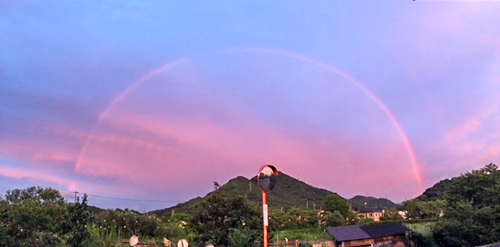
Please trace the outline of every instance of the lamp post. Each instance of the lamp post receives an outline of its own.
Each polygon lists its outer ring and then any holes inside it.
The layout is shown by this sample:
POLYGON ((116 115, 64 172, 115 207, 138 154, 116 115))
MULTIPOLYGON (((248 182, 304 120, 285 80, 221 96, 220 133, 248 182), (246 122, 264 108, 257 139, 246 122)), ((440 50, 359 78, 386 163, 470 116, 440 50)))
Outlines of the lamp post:
POLYGON ((276 178, 279 173, 275 167, 271 165, 265 165, 260 168, 257 179, 259 185, 262 190, 263 213, 264 236, 264 247, 268 247, 268 213, 267 196, 267 192, 271 191, 274 187, 276 183, 276 178))

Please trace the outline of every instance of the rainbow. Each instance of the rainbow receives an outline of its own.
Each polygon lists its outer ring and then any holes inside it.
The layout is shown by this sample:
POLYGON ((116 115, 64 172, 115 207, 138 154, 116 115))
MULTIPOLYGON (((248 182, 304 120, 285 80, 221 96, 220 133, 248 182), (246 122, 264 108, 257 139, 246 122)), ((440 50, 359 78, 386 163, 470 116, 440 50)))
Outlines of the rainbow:
MULTIPOLYGON (((381 110, 387 115, 403 142, 412 165, 413 171, 420 190, 423 188, 423 179, 418 161, 408 136, 395 116, 389 108, 379 97, 351 75, 325 62, 296 53, 282 50, 261 48, 234 48, 221 51, 222 52, 239 52, 260 53, 276 55, 287 57, 309 63, 325 69, 335 73, 346 79, 350 83, 359 89, 376 103, 381 110)), ((146 82, 151 78, 186 62, 192 59, 188 58, 183 58, 164 65, 143 76, 131 84, 115 97, 107 107, 102 112, 99 116, 98 120, 84 142, 81 152, 80 152, 75 165, 75 170, 77 173, 82 165, 85 154, 93 138, 98 127, 114 107, 130 93, 146 82)))
POLYGON ((345 78, 352 84, 358 88, 369 97, 376 102, 379 107, 386 113, 402 140, 412 164, 414 174, 418 183, 419 189, 423 189, 423 179, 420 167, 417 158, 410 141, 406 133, 395 116, 389 108, 380 98, 352 76, 345 72, 331 65, 319 60, 308 57, 303 55, 282 50, 257 48, 236 48, 229 51, 250 52, 254 52, 278 55, 296 59, 302 61, 315 65, 333 72, 345 78))
POLYGON ((145 75, 137 80, 116 96, 106 108, 101 113, 96 123, 85 140, 82 149, 79 154, 74 168, 75 171, 79 171, 82 165, 85 154, 93 138, 98 127, 101 123, 116 105, 125 98, 130 93, 135 90, 140 86, 145 83, 151 78, 164 72, 188 61, 188 58, 183 58, 167 64, 156 69, 145 75))

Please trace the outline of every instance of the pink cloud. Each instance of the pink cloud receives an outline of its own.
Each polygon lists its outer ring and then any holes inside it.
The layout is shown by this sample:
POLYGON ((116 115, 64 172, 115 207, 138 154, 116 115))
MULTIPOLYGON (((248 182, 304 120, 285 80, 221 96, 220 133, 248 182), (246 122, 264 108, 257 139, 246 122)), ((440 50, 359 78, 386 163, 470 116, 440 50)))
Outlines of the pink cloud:
POLYGON ((71 180, 59 177, 54 175, 47 174, 51 172, 46 170, 41 170, 29 169, 31 170, 13 168, 3 165, 5 166, 0 166, 0 175, 6 177, 23 180, 27 180, 33 183, 40 183, 50 185, 54 185, 58 187, 61 187, 66 190, 73 191, 80 186, 77 186, 78 182, 71 180))
POLYGON ((115 111, 103 122, 103 127, 96 132, 96 138, 91 142, 79 172, 95 176, 107 176, 117 178, 133 186, 140 186, 154 190, 182 185, 184 181, 189 181, 191 193, 205 193, 211 188, 211 181, 222 181, 238 175, 253 176, 260 165, 267 163, 275 164, 286 173, 301 177, 314 185, 353 196, 354 191, 364 193, 366 189, 366 184, 371 184, 368 190, 371 194, 382 193, 390 187, 415 178, 403 143, 396 134, 377 146, 361 145, 355 141, 316 134, 310 135, 288 132, 257 117, 248 115, 239 109, 231 111, 230 115, 239 120, 230 127, 201 116, 193 119, 173 119, 154 117, 132 111, 115 111), (130 140, 129 136, 138 136, 137 141, 131 142, 106 142, 101 136, 106 136, 105 131, 112 132, 123 137, 114 137, 113 140, 130 140), (152 143, 165 149, 152 149, 134 144, 138 142, 152 143))

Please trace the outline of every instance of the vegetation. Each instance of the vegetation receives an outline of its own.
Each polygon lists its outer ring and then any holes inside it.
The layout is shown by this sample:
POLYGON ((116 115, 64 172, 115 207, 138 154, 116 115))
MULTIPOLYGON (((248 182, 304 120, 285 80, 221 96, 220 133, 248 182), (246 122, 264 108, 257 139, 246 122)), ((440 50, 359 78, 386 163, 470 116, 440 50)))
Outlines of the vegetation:
MULTIPOLYGON (((277 178, 277 186, 268 194, 269 200, 269 207, 272 209, 289 210, 293 208, 300 208, 320 210, 327 196, 335 193, 324 189, 316 188, 283 173, 281 173, 277 178)), ((227 183, 221 186, 219 185, 216 191, 220 194, 227 196, 238 194, 247 197, 250 202, 259 205, 262 203, 262 193, 257 183, 256 176, 250 179, 240 176, 231 180, 227 183)), ((176 213, 193 213, 199 204, 204 198, 198 198, 179 204, 173 207, 161 210, 153 211, 154 214, 167 217, 171 215, 173 210, 176 213)), ((206 196, 211 195, 211 193, 206 196)))
POLYGON ((189 226, 195 235, 193 241, 196 243, 207 244, 211 243, 217 246, 227 246, 238 243, 232 246, 243 246, 252 245, 262 240, 262 231, 257 229, 262 229, 262 214, 258 207, 250 203, 246 197, 239 195, 226 196, 216 192, 211 194, 208 198, 200 203, 190 222, 189 226))
POLYGON ((366 209, 391 209, 393 210, 401 208, 401 205, 395 203, 387 199, 383 198, 378 198, 361 196, 357 195, 359 196, 355 196, 349 200, 353 208, 357 210, 366 209))
POLYGON ((164 237, 174 234, 180 237, 186 237, 185 231, 180 227, 167 221, 163 221, 153 215, 142 215, 136 212, 128 210, 113 210, 109 211, 97 210, 93 207, 88 206, 88 200, 85 194, 82 199, 78 198, 76 203, 67 203, 57 190, 50 188, 30 187, 22 190, 18 189, 6 192, 5 200, 0 200, 0 246, 113 246, 122 239, 127 239, 134 234, 147 238, 164 237))
POLYGON ((452 182, 445 192, 445 197, 447 201, 443 219, 438 222, 433 230, 433 236, 437 243, 442 246, 474 246, 492 243, 500 241, 500 172, 495 164, 490 164, 481 169, 468 172, 452 182))
POLYGON ((410 219, 437 219, 443 215, 446 205, 446 200, 426 201, 421 201, 417 199, 417 200, 406 201, 404 204, 404 207, 407 212, 407 217, 410 219))
POLYGON ((300 240, 304 240, 308 241, 317 240, 331 240, 332 236, 326 231, 326 229, 316 227, 314 228, 308 228, 291 230, 287 230, 279 231, 274 234, 273 242, 284 242, 287 238, 289 241, 300 240))
POLYGON ((416 198, 420 201, 428 201, 443 200, 445 192, 455 178, 453 179, 446 179, 439 182, 430 188, 424 191, 424 193, 420 196, 416 198))
MULTIPOLYGON (((4 199, 0 199, 0 246, 115 246, 134 235, 139 236, 141 241, 160 246, 165 236, 174 243, 181 239, 186 238, 194 246, 203 246, 209 242, 217 246, 253 246, 262 244, 262 213, 259 201, 252 200, 243 191, 243 186, 249 186, 250 180, 240 177, 225 185, 214 184, 215 190, 206 197, 196 199, 190 204, 187 213, 156 211, 160 214, 144 214, 131 210, 101 210, 88 205, 88 199, 86 195, 72 203, 67 203, 57 190, 50 188, 32 187, 7 191, 4 199)), ((387 210, 381 220, 385 222, 403 222, 410 228, 414 230, 413 237, 420 246, 476 246, 500 241, 500 172, 495 164, 490 164, 481 169, 466 173, 456 178, 439 183, 419 197, 403 204, 408 216, 404 221, 397 210, 387 210)), ((352 210, 348 201, 334 193, 325 193, 323 199, 316 198, 318 203, 312 207, 270 207, 269 218, 269 237, 271 241, 298 240, 323 240, 332 238, 325 232, 326 227, 356 224, 374 224, 372 220, 357 216, 352 210)), ((282 181, 285 187, 292 185, 305 189, 316 189, 286 176, 282 181)), ((270 202, 276 198, 283 201, 284 195, 290 195, 287 188, 280 192, 269 194, 270 202)), ((260 195, 260 189, 254 187, 252 194, 260 195)), ((311 201, 324 191, 319 190, 317 195, 310 197, 311 201)))
POLYGON ((381 221, 386 222, 384 221, 396 222, 400 222, 404 220, 404 219, 399 213, 399 211, 395 210, 386 210, 383 217, 380 218, 381 221))
POLYGON ((435 222, 422 222, 420 223, 409 223, 403 224, 407 227, 414 231, 413 236, 413 238, 416 242, 418 247, 419 246, 434 247, 438 246, 433 237, 432 233, 432 229, 435 225, 435 222))
POLYGON ((474 246, 488 244, 500 241, 500 172, 495 164, 489 164, 481 169, 466 173, 456 178, 449 180, 443 180, 428 190, 421 196, 411 201, 405 202, 404 207, 408 212, 407 216, 411 219, 431 220, 437 222, 431 226, 431 237, 427 234, 422 234, 423 241, 431 242, 441 246, 474 246))
POLYGON ((64 202, 64 198, 55 190, 50 188, 46 189, 39 187, 31 187, 24 190, 17 190, 7 191, 5 201, 0 202, 0 239, 2 239, 0 246, 56 246, 63 243, 67 239, 63 234, 68 231, 63 227, 67 221, 69 214, 69 209, 64 202))

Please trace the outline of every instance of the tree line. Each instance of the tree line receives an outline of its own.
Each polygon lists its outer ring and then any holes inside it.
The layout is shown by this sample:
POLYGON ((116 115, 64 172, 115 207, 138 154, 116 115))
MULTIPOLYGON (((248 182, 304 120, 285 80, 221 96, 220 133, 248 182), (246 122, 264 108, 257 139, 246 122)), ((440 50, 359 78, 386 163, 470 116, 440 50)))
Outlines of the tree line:
MULTIPOLYGON (((211 243, 217 246, 258 246, 262 244, 262 208, 243 195, 218 193, 217 189, 198 204, 191 212, 165 216, 159 216, 152 214, 143 214, 129 209, 102 210, 88 205, 88 199, 85 195, 74 203, 67 202, 58 191, 52 188, 31 187, 8 191, 0 201, 0 246, 113 246, 123 239, 127 239, 134 235, 151 242, 162 243, 164 236, 174 242, 180 239, 188 239, 192 246, 204 246, 211 243)), ((405 202, 403 207, 407 212, 407 220, 432 221, 431 240, 421 239, 420 243, 424 246, 476 246, 500 241, 500 173, 496 165, 490 164, 481 169, 465 173, 442 186, 432 199, 421 197, 405 202)), ((286 230, 318 228, 322 229, 333 226, 374 223, 351 209, 348 201, 333 193, 326 198, 321 211, 296 207, 286 210, 272 208, 269 214, 270 240, 274 233, 286 230)), ((397 211, 386 211, 382 221, 404 221, 397 211)))
POLYGON ((441 246, 475 246, 493 243, 500 242, 500 172, 497 165, 491 163, 480 169, 467 172, 456 178, 449 180, 445 180, 439 183, 422 196, 410 201, 405 202, 404 207, 408 212, 408 217, 412 219, 427 220, 435 222, 431 228, 431 239, 422 240, 429 246, 433 244, 441 246))
MULTIPOLYGON (((209 243, 219 246, 251 246, 260 245, 263 239, 261 206, 249 200, 246 196, 222 194, 215 191, 197 205, 193 212, 160 217, 153 214, 143 214, 129 209, 102 210, 88 205, 87 195, 77 199, 76 203, 67 202, 55 188, 30 187, 25 189, 8 190, 4 198, 0 198, 0 246, 110 246, 133 235, 156 242, 162 242, 165 236, 174 242, 185 237, 195 246, 204 246, 209 243)), ((272 209, 269 214, 270 220, 270 239, 275 231, 295 229, 318 228, 359 223, 366 219, 360 218, 351 210, 347 201, 335 194, 327 197, 323 206, 323 211, 299 208, 292 208, 288 210, 272 209)))

